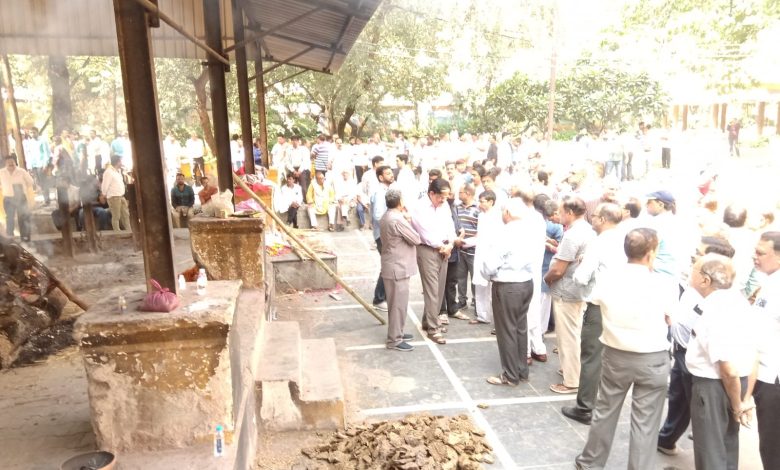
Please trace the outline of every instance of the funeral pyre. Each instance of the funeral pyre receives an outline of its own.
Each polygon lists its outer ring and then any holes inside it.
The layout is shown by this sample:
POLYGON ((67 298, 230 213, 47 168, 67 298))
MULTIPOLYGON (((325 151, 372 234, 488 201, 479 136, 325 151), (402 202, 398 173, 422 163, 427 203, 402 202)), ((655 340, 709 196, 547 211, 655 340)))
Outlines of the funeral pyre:
POLYGON ((8 368, 18 363, 21 355, 29 362, 47 354, 47 350, 53 347, 60 348, 73 342, 69 331, 73 320, 61 319, 62 313, 69 301, 68 297, 60 288, 58 281, 53 281, 51 274, 45 266, 29 252, 17 244, 8 239, 0 237, 0 368, 8 368), (54 345, 51 343, 67 343, 54 345))

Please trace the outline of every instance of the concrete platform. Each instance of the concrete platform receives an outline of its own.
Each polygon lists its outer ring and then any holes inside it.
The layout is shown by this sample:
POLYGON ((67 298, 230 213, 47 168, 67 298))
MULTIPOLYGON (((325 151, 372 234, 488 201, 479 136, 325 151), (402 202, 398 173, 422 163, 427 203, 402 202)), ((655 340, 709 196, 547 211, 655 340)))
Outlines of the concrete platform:
MULTIPOLYGON (((294 253, 289 253, 269 258, 273 267, 276 289, 278 294, 287 294, 303 291, 330 289, 336 287, 336 281, 330 276, 312 259, 301 259, 294 253)), ((317 253, 320 257, 334 272, 338 272, 336 255, 325 253, 317 253)))

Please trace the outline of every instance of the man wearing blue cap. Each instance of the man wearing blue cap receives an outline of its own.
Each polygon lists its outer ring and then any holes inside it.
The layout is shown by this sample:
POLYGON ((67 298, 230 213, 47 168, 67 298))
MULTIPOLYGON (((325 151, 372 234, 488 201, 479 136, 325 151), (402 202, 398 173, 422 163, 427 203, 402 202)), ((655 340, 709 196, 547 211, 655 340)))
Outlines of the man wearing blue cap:
POLYGON ((654 271, 670 275, 676 280, 680 281, 683 270, 686 269, 684 255, 681 250, 682 238, 678 232, 678 222, 675 217, 676 211, 676 204, 674 196, 668 191, 660 190, 650 193, 647 197, 646 207, 649 214, 653 217, 650 227, 658 231, 659 243, 657 256, 653 265, 654 271))

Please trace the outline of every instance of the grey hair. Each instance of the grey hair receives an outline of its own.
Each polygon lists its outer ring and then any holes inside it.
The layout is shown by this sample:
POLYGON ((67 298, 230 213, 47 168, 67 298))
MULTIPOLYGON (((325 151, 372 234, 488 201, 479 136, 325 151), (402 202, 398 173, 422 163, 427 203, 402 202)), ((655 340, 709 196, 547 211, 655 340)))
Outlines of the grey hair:
POLYGON ((402 197, 402 192, 396 189, 389 189, 385 195, 386 205, 388 209, 393 209, 397 208, 400 204, 402 197))
POLYGON ((711 253, 705 255, 700 259, 701 265, 700 269, 701 273, 708 276, 711 280, 712 286, 716 289, 728 289, 732 286, 735 275, 735 271, 731 259, 719 254, 711 253))

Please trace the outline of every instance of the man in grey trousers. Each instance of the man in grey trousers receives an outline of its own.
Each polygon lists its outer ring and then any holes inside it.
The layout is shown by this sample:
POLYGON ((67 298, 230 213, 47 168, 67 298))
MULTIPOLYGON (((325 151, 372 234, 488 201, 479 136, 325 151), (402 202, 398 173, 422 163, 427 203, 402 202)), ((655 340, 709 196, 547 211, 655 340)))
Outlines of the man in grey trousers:
POLYGON ((381 276, 384 282, 388 306, 388 325, 387 348, 405 352, 415 349, 405 341, 412 338, 403 332, 408 305, 409 293, 409 278, 417 273, 416 254, 416 247, 420 242, 420 238, 409 222, 400 191, 391 188, 385 195, 387 210, 379 222, 381 242, 381 276))
MULTIPOLYGON (((622 208, 616 204, 602 203, 595 210, 590 222, 598 236, 588 244, 582 260, 573 275, 575 283, 592 288, 599 282, 599 278, 609 269, 619 268, 627 262, 623 247, 624 232, 616 229, 622 218, 622 208)), ((601 374, 601 358, 603 346, 599 339, 602 333, 602 320, 601 307, 591 301, 590 297, 586 296, 586 308, 584 313, 580 344, 580 369, 579 388, 577 394, 576 406, 565 406, 561 408, 562 414, 568 418, 589 425, 592 419, 592 412, 594 408, 601 374)))
POLYGON ((662 416, 667 380, 670 369, 667 317, 677 301, 679 291, 677 283, 670 276, 653 272, 652 268, 658 247, 658 236, 653 229, 639 228, 631 231, 625 236, 624 249, 629 263, 604 273, 593 291, 590 300, 601 307, 603 323, 601 340, 604 345, 601 376, 595 410, 585 447, 575 461, 576 469, 603 469, 608 459, 621 409, 627 393, 632 386, 631 429, 628 462, 628 470, 645 470, 655 468, 657 433, 662 416))
POLYGON ((755 345, 755 329, 757 325, 749 304, 739 291, 730 289, 734 281, 735 273, 731 260, 721 255, 709 254, 701 258, 694 264, 689 280, 690 286, 704 298, 699 304, 702 314, 694 325, 685 358, 686 366, 692 375, 691 420, 693 429, 695 466, 697 470, 722 469, 737 470, 739 461, 739 435, 740 425, 749 425, 755 407, 752 394, 758 368, 758 352, 755 345))

